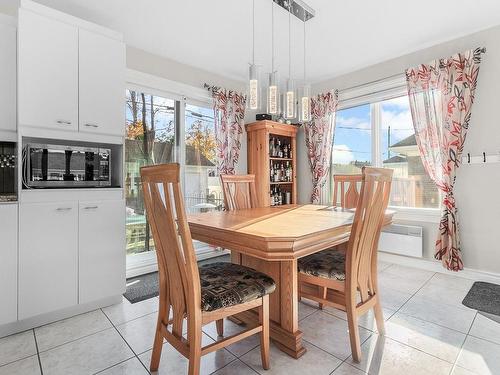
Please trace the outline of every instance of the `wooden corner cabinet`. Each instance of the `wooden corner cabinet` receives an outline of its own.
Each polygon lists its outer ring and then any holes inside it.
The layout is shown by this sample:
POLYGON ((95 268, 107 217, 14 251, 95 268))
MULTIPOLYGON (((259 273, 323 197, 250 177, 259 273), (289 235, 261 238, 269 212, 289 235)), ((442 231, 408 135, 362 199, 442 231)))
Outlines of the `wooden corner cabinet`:
POLYGON ((247 149, 248 157, 247 162, 249 174, 254 174, 256 179, 256 188, 259 205, 264 206, 295 204, 297 203, 297 193, 296 168, 297 164, 296 157, 296 136, 298 128, 294 125, 288 125, 272 121, 265 120, 246 124, 247 138, 247 149))

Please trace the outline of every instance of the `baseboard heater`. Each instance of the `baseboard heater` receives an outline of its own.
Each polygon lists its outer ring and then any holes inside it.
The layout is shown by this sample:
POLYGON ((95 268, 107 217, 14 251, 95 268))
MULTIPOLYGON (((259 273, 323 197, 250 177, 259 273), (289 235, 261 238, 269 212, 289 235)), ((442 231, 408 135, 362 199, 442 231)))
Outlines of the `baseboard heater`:
POLYGON ((379 242, 379 251, 400 255, 423 258, 423 233, 422 228, 423 227, 393 224, 383 228, 379 242))

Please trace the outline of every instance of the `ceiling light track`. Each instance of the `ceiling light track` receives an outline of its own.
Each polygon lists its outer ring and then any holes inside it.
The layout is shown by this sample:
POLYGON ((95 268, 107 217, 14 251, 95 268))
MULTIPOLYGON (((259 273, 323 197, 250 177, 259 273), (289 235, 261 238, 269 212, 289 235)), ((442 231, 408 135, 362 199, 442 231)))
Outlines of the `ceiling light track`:
POLYGON ((284 9, 288 12, 290 8, 290 13, 299 19, 304 22, 312 19, 315 15, 315 10, 306 3, 300 0, 271 0, 275 3, 284 9))

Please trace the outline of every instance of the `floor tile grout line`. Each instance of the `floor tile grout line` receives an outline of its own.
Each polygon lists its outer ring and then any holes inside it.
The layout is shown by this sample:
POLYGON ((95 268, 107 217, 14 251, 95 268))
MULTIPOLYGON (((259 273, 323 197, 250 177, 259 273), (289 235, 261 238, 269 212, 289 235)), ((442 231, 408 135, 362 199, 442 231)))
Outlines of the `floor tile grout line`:
MULTIPOLYGON (((145 314, 138 317, 133 318, 129 320, 122 322, 121 321, 118 325, 117 323, 116 326, 120 326, 137 320, 153 314, 157 314, 158 312, 158 310, 156 310, 156 311, 148 313, 145 314)), ((114 326, 116 324, 114 323, 113 323, 111 318, 108 316, 104 310, 105 309, 101 309, 103 313, 104 314, 105 314, 108 319, 109 320, 111 321, 114 326)))
POLYGON ((150 373, 150 372, 145 365, 140 359, 137 354, 133 349, 131 346, 118 329, 105 313, 100 309, 112 325, 113 327, 120 336, 121 337, 137 359, 142 365, 146 370, 149 375, 150 373))
POLYGON ((54 349, 56 349, 68 344, 73 343, 80 340, 105 331, 114 328, 111 326, 88 334, 86 334, 77 338, 69 340, 69 341, 59 344, 49 348, 50 349, 41 350, 40 353, 45 353, 54 349))
POLYGON ((454 371, 457 366, 458 366, 457 363, 463 351, 464 346, 467 339, 478 314, 478 311, 476 311, 476 313, 474 317, 467 333, 463 341, 458 354, 455 360, 449 375, 453 374, 454 371))
MULTIPOLYGON (((403 315, 407 317, 411 317, 413 319, 419 320, 419 321, 432 324, 437 326, 443 328, 459 333, 463 335, 469 335, 465 332, 461 331, 454 328, 451 328, 438 323, 433 322, 420 318, 404 312, 399 311, 398 314, 403 315)), ((393 316, 397 314, 395 313, 390 317, 392 318, 393 316)), ((473 320, 475 319, 474 317, 473 320)))
POLYGON ((41 375, 43 375, 43 370, 41 362, 40 354, 39 350, 36 336, 34 327, 32 330, 32 331, 35 344, 36 348, 38 361, 41 375))
POLYGON ((95 375, 96 375, 101 373, 112 368, 128 361, 135 358, 136 357, 131 357, 116 363, 103 369, 98 371, 92 374, 95 375))

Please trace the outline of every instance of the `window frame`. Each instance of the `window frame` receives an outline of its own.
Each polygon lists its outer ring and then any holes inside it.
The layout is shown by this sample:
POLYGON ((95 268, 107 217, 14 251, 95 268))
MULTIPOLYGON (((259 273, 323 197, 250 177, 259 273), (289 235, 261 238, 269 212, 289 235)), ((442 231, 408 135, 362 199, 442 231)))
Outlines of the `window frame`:
MULTIPOLYGON (((210 93, 206 90, 160 77, 131 69, 127 69, 124 90, 133 90, 174 100, 175 106, 175 136, 174 161, 180 164, 181 186, 184 192, 185 182, 186 149, 185 140, 185 111, 187 103, 212 107, 212 99, 210 93)), ((140 275, 157 270, 156 250, 147 252, 138 254, 131 260, 127 259, 127 267, 126 274, 127 278, 140 275)), ((199 259, 203 259, 208 255, 204 252, 199 259)), ((123 156, 125 159, 125 147, 123 147, 123 156)), ((225 254, 221 251, 220 255, 225 254)))
MULTIPOLYGON (((408 95, 406 83, 406 79, 404 74, 399 74, 387 78, 357 85, 339 92, 339 103, 337 108, 337 112, 347 109, 363 105, 370 104, 370 114, 372 141, 371 154, 373 167, 382 167, 381 142, 381 103, 386 100, 408 95)), ((395 211, 395 220, 408 221, 439 223, 442 209, 440 200, 440 206, 436 208, 404 207, 396 206, 389 206, 389 209, 395 211)), ((333 187, 329 186, 330 195, 333 187)), ((328 183, 332 184, 332 177, 328 183)), ((331 169, 333 175, 333 163, 331 169)))

